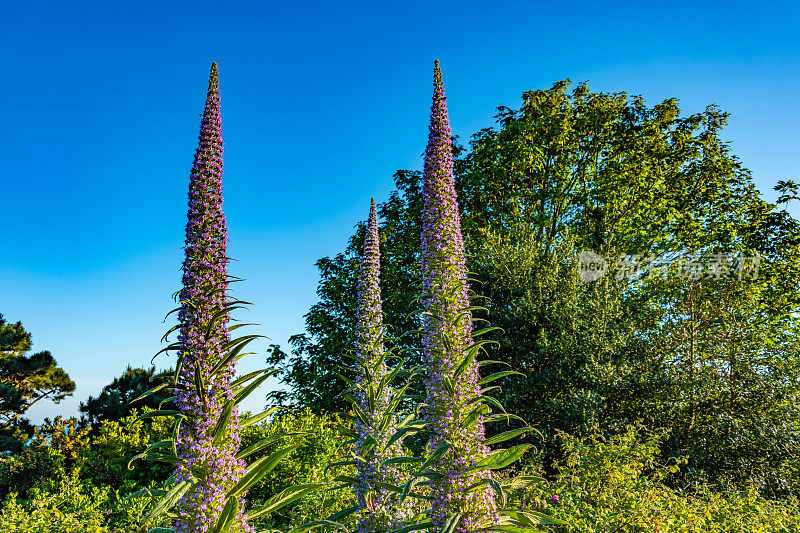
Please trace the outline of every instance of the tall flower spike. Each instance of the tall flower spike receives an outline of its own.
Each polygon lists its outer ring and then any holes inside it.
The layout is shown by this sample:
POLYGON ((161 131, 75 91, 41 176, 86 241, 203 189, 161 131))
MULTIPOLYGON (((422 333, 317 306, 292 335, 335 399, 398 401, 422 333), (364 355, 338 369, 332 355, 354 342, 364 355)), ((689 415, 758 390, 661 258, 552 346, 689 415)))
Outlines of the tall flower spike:
POLYGON ((487 486, 464 495, 461 491, 482 479, 492 477, 489 470, 469 471, 488 454, 482 417, 470 420, 468 416, 475 404, 471 400, 480 394, 478 366, 474 359, 456 376, 455 371, 465 358, 467 349, 473 344, 471 314, 464 311, 469 305, 466 263, 454 177, 451 133, 440 67, 437 59, 434 70, 434 89, 428 143, 425 153, 421 250, 423 279, 422 302, 425 309, 423 345, 429 369, 426 379, 426 421, 431 432, 430 449, 435 450, 448 442, 451 450, 435 465, 442 478, 431 481, 432 519, 435 531, 442 531, 446 521, 456 513, 461 513, 456 532, 472 532, 497 523, 498 515, 493 491, 487 486))
MULTIPOLYGON (((240 445, 239 416, 234 407, 227 437, 216 442, 213 438, 214 426, 226 401, 232 398, 231 381, 235 371, 233 362, 222 372, 212 375, 211 370, 221 356, 224 345, 229 341, 227 326, 229 320, 227 312, 208 329, 209 320, 225 307, 228 286, 227 267, 227 231, 222 197, 223 150, 217 65, 212 63, 206 103, 190 179, 182 281, 180 321, 182 325, 179 340, 183 347, 178 358, 183 361, 177 383, 182 387, 177 394, 176 403, 181 414, 186 416, 175 441, 178 458, 175 478, 177 483, 200 475, 200 481, 178 501, 174 531, 184 533, 205 533, 213 527, 222 511, 228 490, 244 475, 244 461, 234 458, 240 445)), ((242 495, 236 521, 231 531, 254 531, 244 520, 244 499, 242 495)))
POLYGON ((382 317, 382 303, 380 291, 380 262, 379 239, 375 203, 372 199, 361 265, 359 270, 356 342, 356 355, 368 370, 369 374, 361 367, 356 379, 355 399, 362 412, 366 414, 367 421, 356 420, 356 450, 367 462, 358 462, 357 482, 353 487, 358 500, 359 514, 358 533, 383 533, 403 527, 411 516, 411 499, 401 505, 397 494, 376 488, 375 481, 400 486, 404 481, 396 464, 381 466, 381 462, 389 458, 403 456, 402 441, 396 441, 385 450, 387 442, 396 429, 396 418, 391 408, 392 392, 389 384, 383 384, 382 380, 387 374, 383 341, 384 327, 382 317), (371 438, 377 442, 373 446, 371 438))

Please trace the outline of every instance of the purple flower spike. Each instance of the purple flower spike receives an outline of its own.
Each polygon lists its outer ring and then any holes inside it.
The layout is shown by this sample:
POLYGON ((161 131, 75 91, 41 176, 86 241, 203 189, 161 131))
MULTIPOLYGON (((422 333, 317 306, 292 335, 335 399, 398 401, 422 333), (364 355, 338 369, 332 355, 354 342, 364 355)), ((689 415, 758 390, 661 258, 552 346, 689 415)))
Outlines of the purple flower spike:
MULTIPOLYGON (((222 139, 217 64, 212 63, 206 104, 190 179, 181 298, 180 322, 182 326, 179 338, 183 348, 179 356, 183 360, 178 380, 180 388, 175 399, 179 410, 185 417, 175 443, 178 456, 175 478, 177 483, 194 477, 200 481, 180 499, 176 506, 178 516, 174 523, 174 531, 184 533, 206 533, 213 528, 222 511, 229 490, 244 474, 245 462, 235 458, 240 445, 239 416, 235 407, 231 417, 227 436, 216 443, 212 441, 215 426, 226 400, 232 399, 231 383, 235 370, 232 362, 224 371, 212 376, 211 371, 215 363, 220 360, 224 344, 229 341, 227 326, 229 319, 226 313, 207 333, 205 327, 211 317, 225 306, 228 283, 227 270, 227 228, 222 206, 223 143, 222 139)), ((236 521, 230 531, 239 533, 254 531, 244 520, 244 500, 242 496, 236 521)))
POLYGON ((375 490, 375 481, 401 486, 405 482, 396 464, 380 465, 383 460, 404 455, 400 439, 384 450, 388 441, 397 429, 395 415, 389 413, 392 391, 390 387, 377 388, 388 372, 384 359, 382 305, 380 290, 380 262, 379 239, 375 203, 372 199, 361 265, 358 280, 358 294, 356 355, 370 371, 371 377, 361 367, 356 379, 355 399, 368 421, 356 420, 356 450, 366 461, 357 463, 357 481, 354 485, 354 491, 358 499, 359 513, 358 533, 383 533, 404 527, 412 515, 411 498, 401 505, 397 494, 382 489, 375 490), (366 444, 371 441, 370 436, 377 442, 367 453, 363 451, 366 444), (374 395, 374 404, 367 399, 371 390, 374 395), (381 428, 386 416, 390 417, 386 428, 381 428))
POLYGON ((425 155, 421 249, 423 280, 422 302, 425 309, 423 346, 430 367, 426 380, 426 419, 432 435, 429 445, 432 451, 448 441, 451 446, 450 452, 437 462, 436 467, 442 478, 431 481, 431 506, 434 531, 441 531, 450 514, 462 513, 456 530, 460 533, 472 532, 499 522, 494 492, 488 486, 462 495, 462 490, 485 478, 491 478, 491 470, 470 471, 476 463, 488 455, 482 416, 468 423, 468 415, 475 406, 470 400, 480 395, 478 365, 474 360, 455 378, 455 371, 469 347, 473 344, 471 314, 462 310, 470 307, 464 246, 454 180, 451 132, 440 67, 437 59, 434 71, 434 90, 428 141, 425 155))

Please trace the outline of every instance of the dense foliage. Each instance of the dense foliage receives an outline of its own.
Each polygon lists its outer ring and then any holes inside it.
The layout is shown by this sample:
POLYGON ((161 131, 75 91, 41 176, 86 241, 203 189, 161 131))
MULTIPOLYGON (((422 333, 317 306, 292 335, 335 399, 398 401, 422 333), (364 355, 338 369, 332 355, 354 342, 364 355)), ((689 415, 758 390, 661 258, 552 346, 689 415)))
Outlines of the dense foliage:
MULTIPOLYGON (((47 420, 36 431, 36 435, 22 453, 0 458, 0 496, 3 500, 0 531, 21 531, 27 533, 84 533, 88 531, 133 531, 172 523, 165 517, 155 520, 144 519, 153 506, 153 499, 145 495, 129 497, 144 489, 155 490, 171 473, 171 465, 160 463, 138 463, 135 468, 128 468, 130 459, 151 445, 168 438, 172 431, 171 422, 164 418, 139 419, 140 412, 135 410, 120 420, 104 420, 98 427, 82 426, 78 418, 47 420)), ((259 506, 291 486, 333 479, 333 474, 325 472, 325 465, 341 457, 339 433, 333 428, 340 422, 332 417, 319 417, 308 410, 297 414, 287 413, 267 423, 251 425, 242 432, 243 446, 250 446, 271 437, 278 438, 252 455, 255 460, 268 457, 279 449, 294 448, 275 469, 253 486, 248 499, 251 508, 259 506)), ((315 496, 297 506, 264 516, 259 523, 282 526, 308 521, 329 509, 340 510, 337 506, 350 504, 340 491, 315 496)))
MULTIPOLYGON (((742 531, 765 532, 793 531, 800 527, 800 506, 794 501, 771 501, 749 492, 716 493, 706 490, 689 494, 663 484, 682 461, 660 462, 661 436, 650 434, 641 428, 626 427, 617 437, 607 439, 599 435, 583 438, 560 433, 557 439, 565 457, 556 465, 557 476, 528 490, 512 493, 512 500, 570 522, 575 529, 551 527, 551 531, 602 532, 658 531, 665 533, 742 531)), ((154 485, 140 469, 127 470, 127 457, 168 434, 169 428, 163 420, 136 421, 134 414, 119 421, 104 421, 100 429, 69 430, 72 434, 51 447, 44 438, 31 445, 24 468, 19 466, 20 456, 0 458, 0 487, 3 491, 0 531, 27 533, 135 533, 157 524, 142 520, 153 504, 148 497, 124 499, 138 489, 154 485), (28 478, 28 488, 10 487, 9 464, 17 464, 13 479, 28 478), (74 462, 76 450, 87 459, 74 462)), ((306 433, 300 446, 250 491, 250 505, 257 506, 293 484, 331 480, 334 474, 322 466, 342 458, 341 438, 335 428, 341 421, 331 416, 319 416, 308 410, 295 413, 287 413, 267 423, 255 425, 243 432, 243 443, 248 445, 271 435, 287 435, 264 451, 265 455, 296 442, 302 437, 290 433, 306 433)), ((317 494, 259 521, 259 529, 280 528, 286 530, 354 505, 349 489, 317 494)), ((67 429, 78 420, 46 423, 47 433, 58 427, 67 429)), ((538 459, 532 456, 523 473, 539 473, 538 459)), ((168 468, 147 473, 155 479, 168 474, 168 468)))
POLYGON ((0 451, 18 451, 23 443, 29 436, 32 428, 29 422, 23 416, 28 409, 43 399, 49 399, 57 403, 74 392, 75 384, 64 370, 58 366, 49 351, 44 351, 26 355, 32 348, 31 334, 25 330, 21 322, 7 323, 0 313, 0 451))
MULTIPOLYGON (((641 98, 621 93, 593 93, 584 83, 569 91, 569 82, 559 82, 550 89, 525 92, 521 109, 500 108, 497 127, 475 133, 467 149, 454 148, 456 188, 461 204, 465 244, 476 297, 485 297, 489 320, 503 330, 489 335, 500 344, 490 355, 526 375, 508 379, 497 396, 509 412, 521 414, 543 432, 541 437, 531 433, 527 441, 544 447, 550 459, 562 456, 554 435, 560 430, 585 436, 595 432, 612 436, 634 420, 669 432, 660 452, 663 458, 685 456, 690 459, 669 483, 709 483, 721 488, 754 488, 771 497, 798 493, 798 481, 792 461, 800 452, 800 354, 796 343, 800 225, 785 212, 761 199, 749 174, 721 136, 728 116, 714 106, 684 118, 674 98, 649 108, 641 98), (587 284, 578 277, 578 252, 589 249, 607 259, 641 260, 656 275, 626 277, 621 270, 587 284), (695 256, 695 264, 725 257, 720 275, 680 267, 695 256), (758 273, 742 268, 748 258, 760 257, 758 273), (672 272, 657 260, 672 259, 672 272)), ((344 252, 318 261, 320 301, 306 315, 307 334, 293 337, 293 354, 285 356, 286 378, 296 404, 334 413, 346 407, 335 392, 341 386, 336 373, 346 349, 354 343, 356 270, 365 228, 360 224, 344 252)), ((421 326, 413 312, 419 307, 422 180, 419 172, 397 171, 397 190, 380 206, 382 250, 386 258, 381 281, 387 327, 395 334, 421 326)), ((405 336, 403 343, 419 349, 419 341, 405 336)))
POLYGON ((86 402, 81 402, 80 411, 91 424, 98 424, 104 420, 118 420, 130 413, 131 409, 148 407, 155 410, 162 401, 166 400, 168 396, 166 392, 160 391, 132 403, 153 387, 151 379, 155 373, 155 366, 148 369, 128 366, 121 375, 103 388, 97 397, 90 396, 86 402))
POLYGON ((659 463, 661 436, 645 433, 639 428, 628 426, 615 437, 608 439, 595 435, 583 439, 559 432, 558 439, 564 451, 564 459, 557 464, 558 474, 553 481, 515 495, 525 506, 546 511, 550 515, 570 521, 571 528, 550 527, 549 531, 597 533, 653 531, 669 533, 720 532, 779 532, 794 531, 800 528, 800 508, 796 500, 789 502, 765 500, 754 490, 719 493, 704 488, 689 493, 666 486, 663 481, 679 470, 684 460, 659 463))

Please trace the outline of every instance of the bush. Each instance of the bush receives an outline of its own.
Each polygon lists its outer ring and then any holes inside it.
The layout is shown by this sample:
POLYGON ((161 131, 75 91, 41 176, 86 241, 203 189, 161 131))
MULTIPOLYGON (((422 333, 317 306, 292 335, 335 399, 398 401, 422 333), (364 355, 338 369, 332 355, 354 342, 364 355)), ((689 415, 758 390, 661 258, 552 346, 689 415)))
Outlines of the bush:
POLYGON ((556 465, 557 479, 551 482, 544 482, 531 491, 514 495, 525 506, 571 523, 573 527, 547 526, 549 531, 598 533, 603 532, 634 532, 655 531, 663 533, 715 532, 787 532, 800 530, 800 507, 795 501, 773 501, 762 498, 753 490, 741 493, 719 493, 703 488, 690 493, 668 487, 662 482, 669 476, 677 472, 685 460, 674 461, 665 465, 656 463, 662 436, 652 434, 642 437, 643 431, 638 427, 628 427, 625 433, 608 440, 597 436, 581 439, 560 433, 566 459, 556 465))
POLYGON ((98 487, 80 479, 74 474, 65 478, 45 483, 30 490, 28 500, 20 500, 15 492, 10 493, 4 500, 0 517, 0 530, 19 533, 104 533, 108 531, 140 531, 144 526, 151 527, 159 525, 168 526, 167 522, 145 524, 141 519, 151 504, 148 498, 135 498, 124 502, 119 492, 107 486, 98 487))
MULTIPOLYGON (((133 482, 144 487, 151 482, 163 482, 172 473, 172 465, 142 461, 136 461, 131 464, 132 469, 128 469, 128 463, 135 455, 144 451, 149 444, 170 438, 173 420, 161 417, 137 421, 138 410, 134 409, 130 414, 119 420, 103 420, 96 433, 91 439, 83 475, 98 485, 109 485, 115 488, 120 488, 126 483, 133 482)), ((151 408, 144 408, 141 412, 149 412, 151 408)))
POLYGON ((85 452, 89 445, 87 436, 89 428, 80 428, 78 418, 63 419, 59 416, 53 420, 45 419, 42 425, 36 428, 30 442, 19 454, 7 456, 0 459, 0 497, 4 497, 11 492, 15 492, 25 498, 30 490, 44 480, 60 479, 67 475, 80 471, 85 459, 85 452))
MULTIPOLYGON (((292 485, 307 483, 330 481, 338 474, 343 472, 332 469, 325 472, 327 464, 342 460, 343 453, 340 449, 343 440, 334 426, 341 421, 334 415, 316 415, 309 409, 297 412, 291 412, 275 417, 271 422, 247 427, 242 433, 242 449, 262 439, 284 433, 288 434, 251 458, 269 455, 280 449, 296 444, 304 443, 290 454, 248 492, 249 507, 257 507, 271 497, 292 485)), ((354 505, 353 495, 347 489, 315 494, 275 514, 264 523, 283 527, 321 519, 330 514, 354 505)))

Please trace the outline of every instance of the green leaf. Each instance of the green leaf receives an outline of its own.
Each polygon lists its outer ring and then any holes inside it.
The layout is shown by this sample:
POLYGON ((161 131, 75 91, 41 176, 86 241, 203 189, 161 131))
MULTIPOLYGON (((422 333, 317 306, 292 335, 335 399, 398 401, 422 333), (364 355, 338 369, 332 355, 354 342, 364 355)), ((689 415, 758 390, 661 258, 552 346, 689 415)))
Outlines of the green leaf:
POLYGON ((157 386, 150 389, 135 399, 128 403, 130 404, 134 403, 145 398, 166 387, 170 384, 168 383, 163 383, 157 386))
POLYGON ((326 517, 325 521, 326 520, 334 522, 338 522, 345 517, 357 511, 358 509, 358 505, 350 507, 326 517))
POLYGON ((234 404, 238 404, 242 401, 248 396, 259 386, 267 379, 271 376, 269 374, 261 376, 250 384, 235 393, 234 400, 234 404))
POLYGON ((213 533, 227 533, 234 521, 238 512, 239 506, 238 498, 234 497, 229 497, 218 518, 215 528, 213 529, 213 533))
POLYGON ((449 376, 443 375, 442 374, 441 379, 441 380, 451 398, 455 396, 455 390, 452 381, 449 376))
POLYGON ((201 401, 205 405, 207 405, 207 398, 205 386, 199 361, 195 361, 194 366, 193 378, 195 386, 196 391, 201 401))
MULTIPOLYGON (((540 524, 565 525, 570 525, 569 523, 549 516, 540 512, 530 510, 522 511, 515 509, 499 509, 498 512, 503 515, 508 516, 524 526, 534 527, 540 524)), ((517 530, 507 529, 501 529, 501 531, 510 531, 514 532, 517 530)), ((537 529, 533 531, 539 532, 541 530, 537 529)), ((506 527, 515 527, 513 526, 503 526, 506 527)), ((496 529, 494 527, 489 529, 496 529)))
POLYGON ((396 457, 388 459, 381 462, 381 465, 392 464, 403 464, 408 463, 423 462, 425 458, 417 457, 396 457))
POLYGON ((496 330, 503 331, 502 328, 496 327, 488 327, 480 330, 474 331, 472 334, 473 338, 481 336, 491 331, 496 330))
POLYGON ((359 452, 363 456, 367 455, 371 449, 377 445, 377 441, 372 435, 368 435, 365 439, 359 452))
POLYGON ((358 435, 353 430, 346 426, 341 424, 336 424, 335 427, 336 430, 344 435, 352 438, 356 438, 358 435))
POLYGON ((515 477, 498 480, 504 489, 514 490, 522 488, 526 488, 546 482, 545 478, 538 476, 532 476, 516 476, 515 477))
POLYGON ((520 417, 512 414, 505 413, 501 414, 494 414, 486 416, 483 420, 484 424, 501 420, 504 420, 508 422, 512 419, 514 419, 525 423, 525 421, 520 417))
POLYGON ((479 366, 483 366, 493 364, 499 364, 504 365, 510 368, 511 366, 510 364, 504 361, 494 360, 483 360, 478 362, 479 366))
POLYGON ((341 379, 350 387, 352 387, 356 385, 354 381, 340 373, 336 373, 337 376, 341 379))
POLYGON ((456 512, 449 515, 443 525, 441 533, 453 533, 462 517, 461 513, 456 512))
POLYGON ((450 449, 450 443, 443 443, 437 447, 437 449, 430 454, 427 459, 420 468, 421 471, 426 469, 433 463, 438 460, 446 454, 450 449))
POLYGON ((416 524, 414 524, 389 532, 390 533, 408 533, 412 531, 424 529, 433 529, 433 521, 427 521, 416 524))
POLYGON ((250 465, 247 472, 228 492, 228 496, 238 496, 244 491, 259 481, 265 474, 271 470, 283 459, 292 452, 302 445, 302 443, 298 443, 281 450, 269 456, 260 458, 250 465))
POLYGON ((137 460, 143 459, 144 460, 156 462, 163 462, 172 464, 177 463, 177 458, 176 454, 154 453, 150 450, 166 446, 162 443, 168 443, 171 447, 174 441, 170 440, 168 441, 160 441, 157 447, 155 444, 150 446, 143 452, 132 457, 127 464, 127 470, 133 470, 132 463, 137 460))
POLYGON ((212 368, 209 374, 214 375, 231 363, 239 359, 239 355, 248 344, 257 338, 262 337, 259 335, 248 335, 236 339, 230 342, 226 348, 227 349, 233 348, 212 368))
POLYGON ((507 503, 507 496, 501 485, 498 481, 491 478, 487 478, 487 482, 494 491, 501 507, 505 507, 507 503))
POLYGON ((351 403, 351 407, 358 418, 362 423, 366 425, 370 425, 370 421, 368 415, 363 411, 354 399, 351 403))
POLYGON ((401 487, 391 484, 375 480, 373 480, 372 483, 379 487, 398 494, 402 494, 403 490, 401 487))
POLYGON ((163 489, 149 489, 145 488, 131 493, 121 500, 124 502, 133 499, 141 497, 149 497, 154 499, 158 496, 162 496, 168 492, 163 489))
POLYGON ((166 410, 160 409, 158 410, 149 411, 140 415, 132 422, 128 426, 128 428, 137 421, 142 420, 149 418, 179 416, 185 418, 185 415, 183 415, 177 410, 166 410))
POLYGON ((222 410, 222 411, 213 431, 213 436, 211 445, 217 447, 227 433, 228 427, 228 423, 232 414, 234 403, 228 400, 222 410))
POLYGON ((158 409, 162 409, 164 404, 175 401, 178 397, 175 395, 166 398, 159 403, 158 408, 158 409))
POLYGON ((191 488, 194 483, 192 480, 186 480, 174 485, 153 508, 146 517, 147 520, 155 518, 172 508, 183 495, 191 488))
POLYGON ((521 428, 504 432, 497 435, 489 439, 484 442, 485 445, 491 445, 506 441, 511 439, 522 434, 532 430, 534 428, 528 427, 521 428))
POLYGON ((487 469, 499 469, 504 468, 520 459, 525 452, 533 446, 526 444, 522 444, 509 449, 497 450, 477 463, 472 470, 487 469))
POLYGON ((251 372, 240 377, 231 383, 231 388, 234 389, 238 388, 245 383, 262 374, 266 374, 268 378, 280 372, 279 369, 264 368, 251 372))
POLYGON ((323 475, 327 473, 328 469, 335 466, 346 466, 355 465, 358 463, 355 461, 342 461, 338 462, 335 462, 327 464, 324 470, 323 475))
POLYGON ((515 371, 501 371, 492 374, 484 378, 479 381, 479 385, 483 385, 504 377, 511 375, 518 375, 525 376, 525 374, 515 371))
POLYGON ((276 511, 309 494, 329 485, 328 483, 312 483, 310 484, 301 484, 290 487, 266 501, 265 504, 248 513, 248 518, 252 519, 274 511, 276 511))
MULTIPOLYGON (((417 424, 410 424, 402 428, 395 432, 384 447, 384 450, 386 450, 395 442, 399 439, 419 433, 427 424, 426 422, 422 422, 417 424)), ((413 414, 408 416, 413 417, 413 414)))
POLYGON ((479 347, 477 344, 470 347, 466 352, 462 360, 458 366, 455 370, 453 375, 453 379, 457 379, 468 367, 474 360, 477 355, 479 351, 479 347))
POLYGON ((260 440, 241 450, 236 455, 236 459, 242 459, 267 447, 275 442, 279 441, 286 437, 291 436, 309 435, 309 432, 280 432, 282 433, 275 434, 260 440))
POLYGON ((481 404, 477 406, 459 423, 460 427, 465 428, 465 429, 471 427, 482 415, 486 415, 489 411, 489 408, 485 404, 481 404))
POLYGON ((244 428, 258 423, 280 409, 280 407, 273 407, 257 415, 255 415, 245 418, 241 423, 241 427, 244 428))

